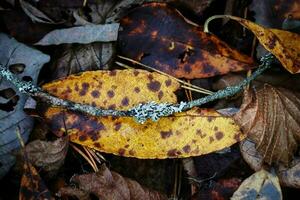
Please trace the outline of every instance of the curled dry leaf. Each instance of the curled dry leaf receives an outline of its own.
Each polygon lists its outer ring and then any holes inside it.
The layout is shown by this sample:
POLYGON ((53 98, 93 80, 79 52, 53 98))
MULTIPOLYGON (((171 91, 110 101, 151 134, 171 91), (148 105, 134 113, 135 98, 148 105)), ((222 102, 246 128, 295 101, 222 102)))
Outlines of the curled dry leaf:
POLYGON ((277 176, 262 169, 262 170, 259 171, 255 173, 243 181, 243 182, 238 189, 233 195, 231 199, 234 200, 248 199, 259 200, 267 199, 270 200, 281 200, 282 198, 281 187, 280 189, 279 181, 277 176))
POLYGON ((50 141, 46 141, 36 140, 26 145, 25 149, 28 160, 36 166, 43 168, 46 171, 55 171, 59 169, 63 164, 67 153, 68 147, 68 138, 67 136, 58 139, 52 142, 50 141))
POLYGON ((299 114, 300 104, 300 94, 283 88, 276 88, 269 85, 265 84, 263 88, 254 91, 250 90, 245 92, 243 103, 239 112, 234 117, 235 121, 239 124, 245 134, 256 143, 256 148, 263 158, 264 162, 268 163, 268 164, 281 162, 287 165, 291 161, 298 146, 297 141, 300 141, 300 118, 299 114))
POLYGON ((25 160, 24 167, 24 173, 22 177, 21 182, 19 196, 19 200, 32 200, 41 199, 54 200, 50 192, 39 175, 37 171, 32 165, 32 164, 25 160))
POLYGON ((130 14, 121 20, 121 25, 124 30, 120 32, 119 39, 120 49, 123 55, 124 55, 165 72, 176 77, 185 78, 189 79, 211 77, 216 75, 225 74, 231 71, 238 71, 250 69, 253 65, 253 59, 232 49, 226 44, 213 35, 202 32, 200 28, 186 22, 182 16, 175 10, 162 3, 149 3, 135 9, 130 14))
POLYGON ((225 16, 238 22, 242 25, 248 29, 253 32, 263 46, 269 51, 276 56, 276 57, 282 64, 290 73, 300 73, 300 44, 299 46, 300 40, 300 35, 298 34, 287 31, 276 29, 270 29, 260 26, 257 24, 247 20, 238 17, 230 16, 225 16))
POLYGON ((110 170, 107 167, 103 166, 98 172, 94 173, 87 174, 81 175, 75 175, 71 180, 79 185, 79 190, 76 191, 72 188, 61 188, 59 192, 63 195, 70 195, 75 196, 77 192, 81 192, 80 196, 84 196, 82 192, 88 193, 96 195, 99 199, 104 200, 138 200, 142 199, 149 200, 168 200, 167 196, 156 191, 146 188, 142 186, 137 182, 133 180, 123 177, 119 174, 110 170))
POLYGON ((69 28, 64 29, 60 29, 52 31, 46 35, 38 42, 34 45, 40 45, 44 46, 49 45, 53 45, 66 44, 75 43, 86 44, 94 42, 108 42, 115 41, 117 40, 119 25, 118 23, 111 23, 113 24, 95 25, 88 25, 69 28))
POLYGON ((262 169, 263 165, 263 161, 262 157, 256 149, 255 147, 255 143, 253 142, 248 138, 246 138, 246 139, 240 142, 240 147, 241 153, 243 157, 243 158, 253 170, 258 171, 262 169))
MULTIPOLYGON (((67 131, 70 135, 70 140, 77 143, 105 152, 124 156, 142 158, 163 158, 186 157, 200 155, 223 149, 243 139, 246 136, 240 132, 239 128, 230 117, 223 117, 215 111, 209 110, 201 110, 195 109, 168 117, 164 117, 157 122, 149 121, 143 124, 136 123, 132 117, 99 117, 87 116, 79 113, 66 111, 58 108, 51 108, 44 111, 43 116, 56 134, 60 135, 67 131)), ((174 91, 178 90, 179 84, 177 82, 157 73, 152 73, 142 70, 118 70, 112 71, 85 72, 78 76, 70 76, 64 79, 45 85, 44 88, 48 92, 61 98, 105 108, 122 109, 129 109, 142 102, 146 102, 150 101, 176 103, 176 98, 174 91)))

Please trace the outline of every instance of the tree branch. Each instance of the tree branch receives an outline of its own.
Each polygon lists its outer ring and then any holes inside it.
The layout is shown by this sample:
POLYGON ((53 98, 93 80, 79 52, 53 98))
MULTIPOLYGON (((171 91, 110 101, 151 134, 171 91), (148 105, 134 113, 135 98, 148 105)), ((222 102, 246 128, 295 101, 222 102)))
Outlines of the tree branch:
POLYGON ((225 98, 234 95, 240 91, 253 80, 261 74, 267 69, 271 67, 271 65, 275 58, 272 54, 267 54, 261 58, 261 63, 257 70, 249 77, 248 77, 238 84, 234 86, 228 87, 223 90, 220 90, 211 95, 188 102, 181 102, 178 104, 169 104, 165 103, 159 104, 154 102, 150 102, 145 104, 140 104, 135 107, 131 109, 126 111, 122 111, 107 109, 103 109, 84 104, 77 103, 55 97, 45 92, 40 88, 34 85, 30 82, 26 82, 21 80, 7 69, 0 65, 0 75, 15 86, 20 92, 37 98, 43 101, 48 103, 53 106, 57 106, 64 107, 69 110, 77 111, 94 116, 127 116, 134 117, 138 123, 144 123, 147 119, 151 119, 155 121, 162 117, 169 116, 175 113, 181 112, 193 108, 191 107, 199 106, 212 101, 219 99, 225 98))

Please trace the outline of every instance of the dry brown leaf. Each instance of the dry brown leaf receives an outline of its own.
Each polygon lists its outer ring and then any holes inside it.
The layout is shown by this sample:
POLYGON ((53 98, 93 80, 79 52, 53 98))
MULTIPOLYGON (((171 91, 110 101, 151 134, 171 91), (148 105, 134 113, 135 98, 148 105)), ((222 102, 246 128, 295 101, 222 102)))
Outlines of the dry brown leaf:
POLYGON ((254 91, 250 90, 245 92, 243 103, 239 112, 234 117, 235 121, 239 124, 243 131, 243 133, 248 135, 248 137, 256 143, 256 148, 262 156, 264 161, 269 164, 281 162, 287 165, 291 161, 298 146, 297 142, 300 138, 300 118, 299 114, 300 104, 300 94, 283 88, 276 88, 269 85, 265 84, 263 88, 254 91))
POLYGON ((262 169, 263 165, 263 160, 261 156, 258 151, 257 151, 255 147, 255 143, 253 142, 248 138, 246 138, 246 139, 240 142, 240 148, 241 154, 243 158, 253 170, 258 171, 262 169))
POLYGON ((46 171, 54 171, 59 169, 63 164, 67 153, 69 140, 67 136, 58 139, 52 142, 50 141, 46 141, 36 140, 26 145, 25 149, 27 157, 31 163, 32 163, 36 166, 43 168, 46 171))
MULTIPOLYGON (((73 176, 71 181, 72 181, 78 184, 79 190, 76 191, 82 193, 79 195, 84 196, 82 192, 89 193, 95 195, 102 200, 142 200, 140 199, 147 200, 167 200, 167 196, 156 191, 146 188, 142 186, 137 182, 133 180, 123 177, 119 174, 113 171, 110 171, 106 166, 102 166, 102 168, 98 172, 94 173, 73 176)), ((75 190, 68 188, 61 188, 60 193, 63 195, 70 195, 75 196, 76 192, 75 190)))
POLYGON ((291 164, 291 166, 287 168, 287 167, 281 165, 278 170, 277 173, 281 184, 288 187, 300 188, 300 158, 298 157, 299 158, 295 158, 291 164))
POLYGON ((19 196, 19 200, 35 200, 39 199, 48 200, 54 200, 54 199, 35 168, 29 162, 25 160, 24 165, 24 173, 22 177, 21 182, 19 196))

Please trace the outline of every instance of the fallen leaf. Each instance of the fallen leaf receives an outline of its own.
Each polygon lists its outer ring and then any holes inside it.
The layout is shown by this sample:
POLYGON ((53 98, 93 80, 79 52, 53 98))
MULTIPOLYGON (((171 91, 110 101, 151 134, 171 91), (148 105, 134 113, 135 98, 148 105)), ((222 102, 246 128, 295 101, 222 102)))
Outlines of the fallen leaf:
POLYGON ((141 62, 176 77, 189 79, 198 78, 204 78, 227 73, 231 71, 238 71, 250 69, 253 65, 253 59, 240 53, 236 50, 231 49, 228 45, 220 40, 215 36, 201 31, 201 28, 192 25, 186 22, 179 12, 162 3, 150 3, 134 9, 133 8, 132 12, 121 20, 121 25, 123 28, 119 35, 119 44, 121 53, 126 56, 141 62))
POLYGON ((19 200, 30 200, 43 199, 54 200, 50 192, 39 175, 37 171, 29 162, 25 162, 24 165, 24 173, 22 177, 21 182, 19 196, 19 200))
POLYGON ((254 91, 252 90, 245 92, 243 103, 240 110, 234 117, 235 121, 239 124, 242 129, 244 134, 248 135, 249 138, 256 143, 256 148, 261 155, 264 161, 269 164, 281 162, 286 165, 291 161, 297 149, 300 136, 299 112, 300 104, 299 94, 283 88, 276 88, 266 84, 262 88, 254 91))
MULTIPOLYGON (((19 92, 10 82, 0 78, 0 164, 0 179, 8 171, 15 161, 15 157, 11 155, 11 151, 20 147, 16 132, 17 127, 20 127, 20 133, 24 141, 26 142, 33 125, 33 120, 24 113, 23 109, 27 96, 19 92)), ((50 60, 49 56, 31 48, 0 32, 0 64, 9 69, 21 79, 26 80, 32 80, 36 85, 39 72, 43 65, 50 60)))
POLYGON ((118 23, 111 23, 113 24, 95 25, 88 25, 69 28, 63 29, 59 29, 52 31, 46 35, 38 42, 34 45, 40 45, 44 46, 49 45, 54 45, 74 43, 86 44, 94 42, 108 42, 115 41, 117 40, 119 25, 118 23))
POLYGON ((255 143, 248 138, 246 138, 246 139, 240 142, 240 148, 243 158, 247 163, 253 170, 258 171, 262 169, 263 167, 263 159, 262 157, 256 149, 255 147, 255 143))
POLYGON ((45 141, 37 140, 33 141, 26 145, 25 150, 27 157, 27 158, 30 162, 36 166, 41 168, 46 171, 50 172, 57 171, 63 164, 67 153, 68 147, 68 138, 67 136, 58 139, 54 141, 45 141))
POLYGON ((100 70, 102 71, 87 72, 77 75, 72 75, 60 80, 59 80, 43 85, 43 89, 44 89, 53 95, 79 103, 88 104, 99 107, 105 108, 125 110, 130 108, 142 102, 146 102, 150 101, 176 103, 177 99, 174 93, 180 86, 178 82, 158 73, 151 73, 144 70, 116 70, 110 71, 100 70))
POLYGON ((291 73, 300 73, 300 55, 299 53, 300 49, 300 45, 298 45, 300 42, 300 35, 298 34, 287 31, 276 29, 269 29, 261 26, 245 19, 228 15, 223 17, 229 18, 238 22, 245 27, 255 34, 260 43, 278 59, 285 68, 291 73))
POLYGON ((284 186, 289 187, 300 188, 300 159, 298 158, 297 158, 293 160, 290 167, 288 167, 281 165, 278 170, 277 172, 280 183, 284 186))
MULTIPOLYGON (((162 199, 168 200, 167 196, 156 191, 146 188, 142 186, 137 182, 133 180, 123 177, 119 174, 110 170, 107 167, 103 166, 98 172, 81 175, 76 175, 72 177, 71 181, 77 183, 79 188, 78 192, 82 191, 89 194, 93 194, 102 200, 138 200, 142 199, 149 200, 164 200, 162 199)), ((69 195, 70 190, 73 197, 74 196, 74 192, 73 188, 67 187, 69 188, 61 188, 59 192, 63 195, 69 195)), ((83 194, 80 195, 83 196, 83 194)))
MULTIPOLYGON (((62 135, 66 131, 69 133, 71 141, 105 152, 124 156, 142 158, 159 158, 186 157, 200 155, 223 149, 243 139, 245 135, 241 133, 230 117, 223 117, 215 111, 209 110, 193 110, 181 113, 171 117, 164 117, 157 122, 149 121, 143 124, 136 123, 132 117, 96 117, 83 115, 79 113, 66 111, 59 108, 50 108, 42 113, 45 119, 50 125, 52 131, 58 135, 62 135)), ((88 104, 99 107, 126 110, 142 102, 146 102, 150 101, 176 103, 176 97, 174 93, 180 85, 175 81, 170 79, 166 76, 141 70, 117 70, 115 71, 107 71, 85 72, 78 76, 73 75, 61 80, 44 85, 43 88, 53 95, 76 102, 88 104)))
POLYGON ((115 54, 115 45, 109 42, 103 43, 96 43, 81 45, 78 47, 69 47, 57 54, 57 59, 50 68, 51 73, 51 77, 48 77, 52 80, 68 76, 68 75, 75 74, 80 72, 96 70, 103 69, 108 69, 112 63, 112 59, 115 54))
POLYGON ((42 12, 33 6, 29 3, 23 0, 19 0, 20 4, 20 5, 23 10, 32 21, 35 22, 50 24, 55 24, 55 22, 48 17, 42 12))
POLYGON ((247 199, 251 199, 255 200, 257 199, 261 200, 265 199, 270 200, 281 200, 282 198, 281 187, 280 189, 279 181, 277 176, 263 169, 255 173, 243 181, 243 182, 238 189, 233 195, 231 198, 233 200, 247 199))

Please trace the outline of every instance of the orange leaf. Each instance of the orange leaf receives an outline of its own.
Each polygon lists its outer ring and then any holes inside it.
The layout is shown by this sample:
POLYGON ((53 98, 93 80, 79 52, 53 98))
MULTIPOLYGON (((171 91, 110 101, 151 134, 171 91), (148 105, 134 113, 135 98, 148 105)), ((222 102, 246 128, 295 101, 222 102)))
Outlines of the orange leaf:
POLYGON ((276 56, 276 57, 282 64, 290 73, 299 73, 300 71, 300 35, 295 33, 277 29, 271 29, 263 27, 252 22, 241 18, 232 16, 224 15, 223 17, 229 18, 233 20, 237 21, 242 25, 248 29, 253 32, 263 46, 269 51, 276 56))
POLYGON ((178 11, 170 7, 163 3, 150 3, 134 9, 130 14, 121 20, 121 25, 124 29, 120 33, 119 37, 120 47, 122 54, 159 70, 167 73, 176 77, 189 79, 198 78, 205 78, 227 73, 231 71, 237 71, 246 70, 254 66, 252 58, 240 53, 236 50, 232 49, 224 42, 220 40, 215 36, 208 33, 204 33, 200 27, 187 22, 178 11))

